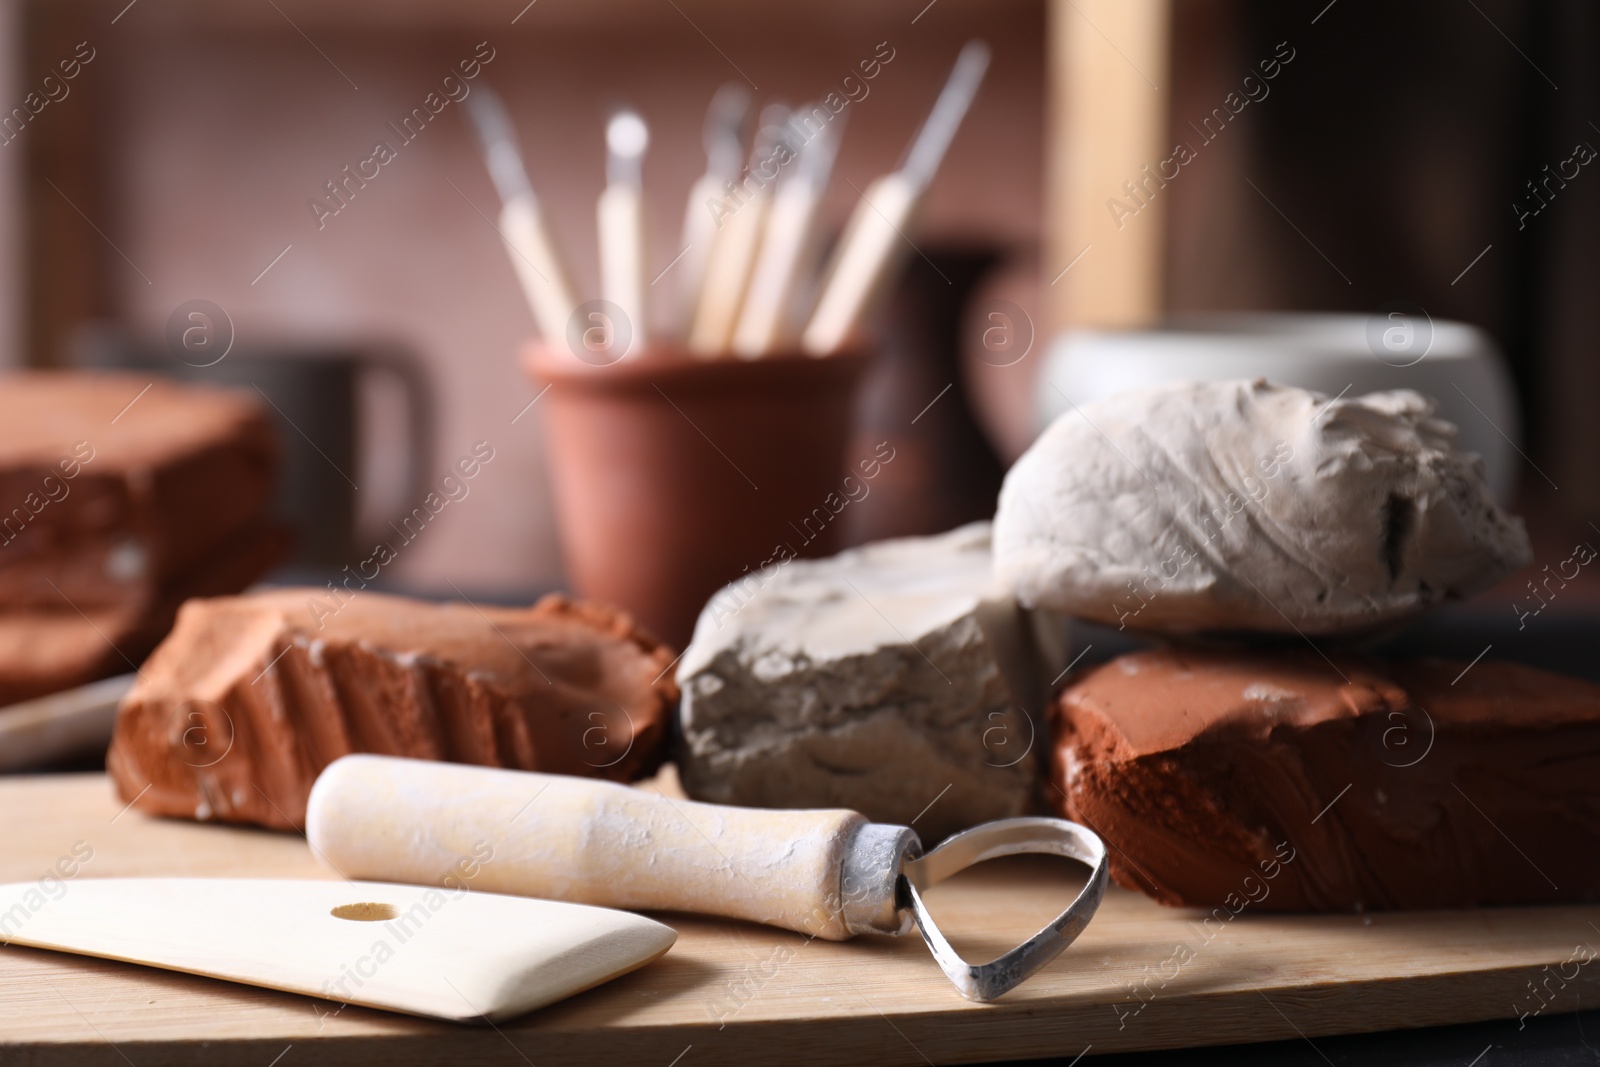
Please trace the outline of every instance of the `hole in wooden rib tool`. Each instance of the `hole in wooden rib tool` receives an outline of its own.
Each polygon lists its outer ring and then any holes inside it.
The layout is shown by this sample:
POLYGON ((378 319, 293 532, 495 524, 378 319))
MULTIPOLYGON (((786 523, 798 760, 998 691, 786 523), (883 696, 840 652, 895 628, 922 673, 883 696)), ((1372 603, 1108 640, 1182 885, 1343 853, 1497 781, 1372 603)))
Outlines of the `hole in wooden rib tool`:
POLYGON ((399 908, 392 904, 373 902, 360 902, 336 906, 331 909, 330 915, 337 918, 354 921, 385 921, 398 918, 401 913, 399 908))

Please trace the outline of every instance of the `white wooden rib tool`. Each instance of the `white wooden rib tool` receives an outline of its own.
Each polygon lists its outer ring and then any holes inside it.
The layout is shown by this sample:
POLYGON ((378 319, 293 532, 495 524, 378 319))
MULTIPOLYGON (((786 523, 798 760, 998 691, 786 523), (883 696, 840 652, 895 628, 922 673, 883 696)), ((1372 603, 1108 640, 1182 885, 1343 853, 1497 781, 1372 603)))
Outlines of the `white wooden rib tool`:
MULTIPOLYGON (((448 868, 451 888, 338 881, 150 878, 88 878, 0 886, 0 942, 135 963, 370 1007, 464 1022, 506 1019, 608 981, 664 955, 677 937, 670 927, 626 912, 475 891, 454 856, 448 868)), ((492 855, 479 869, 492 868, 492 855)))

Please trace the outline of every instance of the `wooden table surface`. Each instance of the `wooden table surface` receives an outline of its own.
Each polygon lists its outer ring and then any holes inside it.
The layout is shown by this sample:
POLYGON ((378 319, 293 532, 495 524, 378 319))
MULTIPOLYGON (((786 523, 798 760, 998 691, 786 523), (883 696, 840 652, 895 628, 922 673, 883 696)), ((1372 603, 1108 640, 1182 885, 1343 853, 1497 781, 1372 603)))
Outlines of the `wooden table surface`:
MULTIPOLYGON (((969 1004, 957 995, 917 937, 829 943, 749 924, 663 914, 682 936, 668 956, 632 975, 497 1029, 432 1022, 152 969, 10 946, 0 952, 0 1064, 232 1063, 279 1067, 321 1064, 633 1063, 669 1067, 756 1063, 883 1064, 957 1063, 1318 1036, 1560 1012, 1600 1001, 1600 966, 1582 963, 1600 954, 1600 906, 1310 917, 1244 913, 1207 930, 1198 911, 1163 908, 1115 887, 1081 941, 1029 982, 994 1005, 969 1004)), ((46 895, 70 894, 72 882, 44 877, 61 857, 84 856, 74 878, 143 875, 329 878, 298 836, 153 819, 117 804, 103 775, 0 778, 0 882, 39 881, 46 895)), ((967 958, 989 958, 1032 933, 1070 899, 1082 877, 1066 860, 997 860, 934 890, 929 903, 967 958)))

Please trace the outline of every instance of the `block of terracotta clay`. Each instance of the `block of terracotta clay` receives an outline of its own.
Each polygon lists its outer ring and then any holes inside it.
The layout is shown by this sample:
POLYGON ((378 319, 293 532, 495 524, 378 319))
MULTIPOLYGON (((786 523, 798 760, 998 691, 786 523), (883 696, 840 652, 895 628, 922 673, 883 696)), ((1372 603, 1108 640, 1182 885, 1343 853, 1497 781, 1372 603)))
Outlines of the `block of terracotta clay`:
POLYGON ((787 562, 747 576, 720 591, 705 607, 677 672, 683 695, 680 770, 686 791, 697 799, 764 808, 846 807, 882 823, 911 824, 927 840, 979 823, 1032 810, 1042 742, 1034 748, 1034 713, 1043 708, 1046 672, 1032 618, 995 586, 986 522, 931 537, 893 540, 857 548, 824 560, 787 562))
POLYGON ((1065 815, 1098 830, 1111 846, 1112 877, 1167 904, 1211 907, 1222 923, 1243 910, 1337 911, 1594 901, 1600 889, 1600 686, 1508 662, 1411 661, 1386 665, 1335 652, 1331 663, 1313 650, 1165 650, 1129 654, 1092 670, 1064 690, 1055 708, 1052 795, 1065 815))
MULTIPOLYGON (((163 595, 165 590, 182 584, 185 575, 205 570, 218 552, 215 545, 207 555, 165 568, 169 573, 156 573, 137 532, 79 540, 24 554, 9 561, 14 565, 0 567, 0 603, 8 610, 55 610, 71 606, 86 611, 103 608, 135 609, 163 595)), ((225 534, 221 545, 247 543, 260 532, 260 522, 225 534)), ((214 590, 215 594, 238 592, 242 587, 214 590)))
POLYGON ((1410 390, 1337 398, 1259 381, 1172 384, 1127 392, 1061 415, 1019 459, 1005 478, 995 522, 996 571, 1020 600, 1120 628, 1165 633, 1220 631, 1326 634, 1378 631, 1412 618, 1431 606, 1485 589, 1532 558, 1522 523, 1499 509, 1487 488, 1480 459, 1455 447, 1456 427, 1433 416, 1433 402, 1410 390))
POLYGON ((321 769, 343 754, 365 752, 627 780, 658 764, 677 687, 667 674, 673 655, 615 610, 551 595, 531 608, 436 604, 360 591, 300 588, 185 603, 172 632, 150 658, 120 709, 107 765, 120 797, 151 813, 286 828, 301 827, 310 786, 321 769))
POLYGON ((177 384, 145 376, 31 371, 0 377, 0 581, 9 605, 58 606, 61 596, 42 578, 47 576, 79 607, 127 604, 141 596, 141 587, 162 585, 212 552, 223 539, 263 520, 275 484, 278 450, 273 426, 255 399, 239 392, 177 384))
POLYGON ((0 597, 10 610, 0 611, 0 706, 84 684, 101 678, 133 671, 170 629, 181 604, 190 597, 233 594, 247 587, 280 561, 291 539, 285 529, 269 523, 230 535, 212 553, 186 568, 161 587, 142 581, 117 604, 69 603, 62 594, 35 606, 16 607, 0 597))

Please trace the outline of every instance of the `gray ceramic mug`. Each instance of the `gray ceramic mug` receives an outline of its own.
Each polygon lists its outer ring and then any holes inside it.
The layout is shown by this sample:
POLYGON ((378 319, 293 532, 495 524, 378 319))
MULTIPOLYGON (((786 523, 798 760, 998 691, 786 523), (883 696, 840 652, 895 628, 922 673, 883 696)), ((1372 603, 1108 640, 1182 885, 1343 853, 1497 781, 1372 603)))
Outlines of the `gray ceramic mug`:
POLYGON ((405 500, 419 499, 427 492, 434 422, 431 385, 420 362, 408 352, 378 347, 334 346, 233 347, 230 327, 203 310, 189 309, 170 332, 166 344, 133 338, 115 329, 95 327, 84 330, 74 344, 74 362, 78 367, 144 371, 184 381, 243 390, 256 400, 277 419, 284 460, 274 509, 277 517, 295 528, 294 565, 337 568, 361 556, 376 532, 357 529, 357 484, 364 426, 360 426, 360 383, 364 375, 382 374, 398 382, 406 398, 406 447, 405 500))

